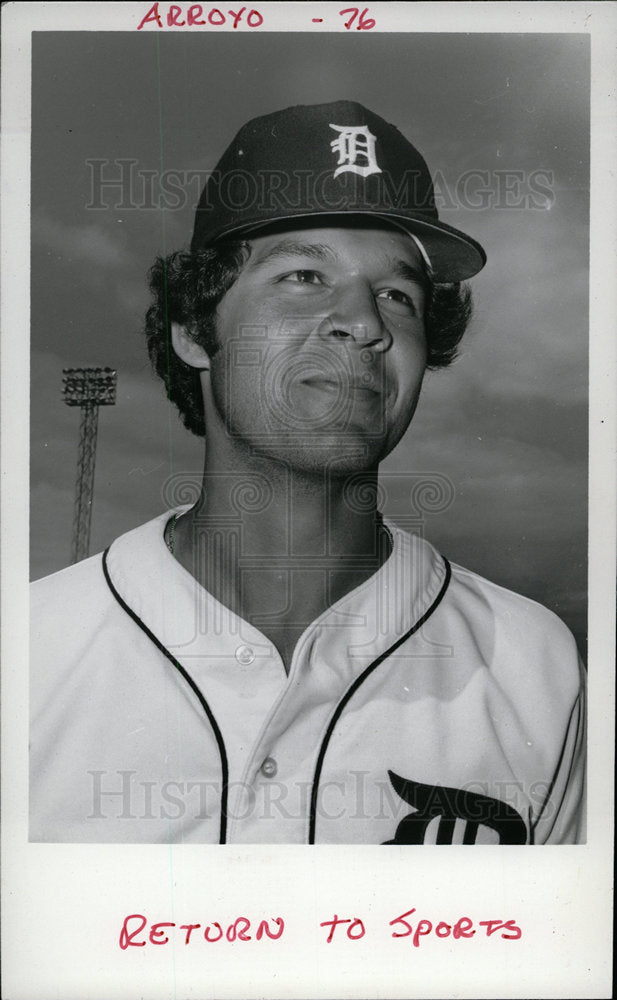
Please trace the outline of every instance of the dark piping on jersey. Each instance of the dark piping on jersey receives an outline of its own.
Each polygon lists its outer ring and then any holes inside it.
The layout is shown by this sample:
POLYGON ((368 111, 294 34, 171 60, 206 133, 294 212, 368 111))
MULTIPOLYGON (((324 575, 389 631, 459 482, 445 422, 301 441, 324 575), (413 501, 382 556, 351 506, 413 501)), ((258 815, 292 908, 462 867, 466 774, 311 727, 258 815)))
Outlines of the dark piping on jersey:
POLYGON ((172 664, 188 684, 198 699, 207 717, 215 736, 217 742, 221 760, 222 785, 221 794, 221 810, 219 843, 223 845, 226 841, 228 803, 228 787, 229 781, 227 756, 222 733, 206 700, 196 684, 179 662, 122 598, 112 583, 107 566, 107 556, 109 549, 103 553, 103 570, 106 581, 112 594, 123 609, 144 632, 155 645, 172 664))
POLYGON ((367 677, 378 667, 425 623, 439 605, 445 594, 451 578, 451 568, 448 560, 443 557, 446 571, 444 582, 435 600, 431 606, 406 633, 397 640, 389 648, 373 661, 353 683, 339 703, 332 717, 322 742, 317 760, 311 795, 309 834, 308 844, 315 844, 315 836, 317 801, 321 773, 329 742, 335 727, 345 707, 367 677))

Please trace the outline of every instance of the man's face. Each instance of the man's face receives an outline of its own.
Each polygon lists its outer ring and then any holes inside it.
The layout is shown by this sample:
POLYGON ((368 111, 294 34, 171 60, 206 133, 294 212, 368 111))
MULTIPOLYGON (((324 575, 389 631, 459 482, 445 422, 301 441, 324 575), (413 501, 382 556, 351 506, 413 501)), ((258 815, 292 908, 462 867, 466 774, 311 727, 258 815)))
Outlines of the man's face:
POLYGON ((218 307, 216 319, 218 348, 204 383, 207 447, 213 449, 222 432, 242 448, 246 446, 311 472, 328 467, 341 473, 374 467, 394 448, 409 424, 417 404, 426 364, 424 318, 424 279, 419 252, 410 238, 391 228, 378 228, 369 223, 365 228, 323 227, 271 233, 249 240, 250 259, 218 307))

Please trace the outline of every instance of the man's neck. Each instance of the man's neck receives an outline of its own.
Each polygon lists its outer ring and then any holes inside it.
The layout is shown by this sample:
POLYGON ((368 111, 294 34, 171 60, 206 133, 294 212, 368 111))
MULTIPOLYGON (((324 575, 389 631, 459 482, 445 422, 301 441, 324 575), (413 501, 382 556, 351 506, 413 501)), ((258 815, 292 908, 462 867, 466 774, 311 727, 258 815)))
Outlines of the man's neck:
POLYGON ((297 639, 311 622, 342 597, 374 575, 390 554, 391 542, 376 507, 377 470, 350 478, 326 472, 301 473, 273 460, 255 459, 250 468, 231 472, 206 465, 198 503, 177 521, 174 530, 174 555, 210 594, 263 632, 277 647, 288 670, 297 639))

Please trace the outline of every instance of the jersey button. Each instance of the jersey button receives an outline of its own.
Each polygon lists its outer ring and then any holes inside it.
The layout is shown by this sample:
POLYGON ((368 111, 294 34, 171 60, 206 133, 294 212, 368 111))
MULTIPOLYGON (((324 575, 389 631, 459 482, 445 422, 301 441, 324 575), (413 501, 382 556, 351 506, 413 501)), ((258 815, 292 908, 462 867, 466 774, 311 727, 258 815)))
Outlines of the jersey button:
POLYGON ((238 663, 242 665, 249 665, 254 661, 255 657, 254 649, 247 645, 242 645, 237 648, 235 652, 235 656, 238 663))
POLYGON ((278 768, 276 761, 271 757, 267 757, 263 762, 260 769, 263 775, 268 778, 272 778, 276 776, 278 768))

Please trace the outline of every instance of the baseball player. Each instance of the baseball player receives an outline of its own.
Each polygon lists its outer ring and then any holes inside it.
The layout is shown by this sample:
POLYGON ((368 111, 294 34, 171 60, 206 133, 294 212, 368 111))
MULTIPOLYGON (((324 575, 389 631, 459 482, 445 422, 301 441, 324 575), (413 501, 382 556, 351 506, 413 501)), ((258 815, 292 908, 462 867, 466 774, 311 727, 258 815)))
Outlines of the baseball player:
POLYGON ((33 585, 32 605, 31 839, 39 841, 348 844, 572 844, 583 840, 584 689, 574 639, 548 610, 451 563, 422 538, 403 531, 378 512, 378 466, 403 436, 414 414, 426 370, 450 363, 470 317, 470 298, 461 283, 484 267, 485 253, 472 238, 438 220, 430 175, 422 156, 396 128, 357 103, 343 101, 326 105, 293 107, 251 121, 240 130, 204 187, 190 249, 158 261, 151 274, 153 302, 145 323, 150 358, 188 429, 206 438, 200 495, 115 540, 105 552, 33 585))

